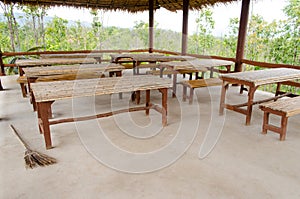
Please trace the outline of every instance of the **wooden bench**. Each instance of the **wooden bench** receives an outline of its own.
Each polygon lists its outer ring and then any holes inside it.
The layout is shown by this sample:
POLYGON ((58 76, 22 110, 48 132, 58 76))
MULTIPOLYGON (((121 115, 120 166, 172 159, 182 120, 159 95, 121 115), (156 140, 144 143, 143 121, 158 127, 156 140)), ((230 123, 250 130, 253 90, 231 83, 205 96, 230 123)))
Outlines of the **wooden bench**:
MULTIPOLYGON (((161 75, 161 74, 160 70, 150 70, 145 72, 147 73, 145 74, 151 75, 149 74, 153 75, 157 75, 157 76, 161 75)), ((169 75, 167 76, 174 74, 174 71, 172 70, 164 70, 163 73, 163 75, 169 75)))
POLYGON ((297 97, 284 99, 278 101, 260 105, 260 109, 265 112, 264 113, 262 131, 263 134, 267 134, 267 130, 271 130, 272 131, 280 134, 280 139, 281 141, 285 140, 287 128, 288 117, 300 114, 300 96, 297 97), (281 123, 280 127, 278 127, 269 123, 269 117, 270 113, 280 116, 281 116, 281 123))
POLYGON ((222 81, 218 78, 207 78, 209 79, 204 79, 190 80, 181 82, 181 83, 183 86, 183 101, 186 101, 186 98, 189 98, 189 104, 192 104, 193 101, 194 89, 197 88, 212 86, 217 86, 222 84, 222 81), (187 87, 191 88, 190 89, 190 94, 191 95, 187 96, 187 87))

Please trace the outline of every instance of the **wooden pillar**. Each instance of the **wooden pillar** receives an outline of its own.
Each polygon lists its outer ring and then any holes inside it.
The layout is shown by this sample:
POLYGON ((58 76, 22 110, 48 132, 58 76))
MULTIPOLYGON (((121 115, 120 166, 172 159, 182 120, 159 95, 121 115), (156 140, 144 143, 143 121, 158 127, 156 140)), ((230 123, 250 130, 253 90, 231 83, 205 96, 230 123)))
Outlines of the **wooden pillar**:
POLYGON ((247 28, 249 13, 250 0, 243 0, 242 3, 242 7, 240 17, 239 31, 237 45, 236 57, 235 70, 233 71, 237 72, 241 72, 242 70, 242 60, 244 57, 244 51, 246 38, 247 28))
POLYGON ((149 0, 149 53, 152 53, 153 52, 154 40, 154 0, 149 0))
MULTIPOLYGON (((5 75, 4 65, 2 57, 2 52, 0 48, 0 68, 1 66, 0 75, 1 76, 5 75)), ((0 91, 4 90, 3 85, 2 87, 1 78, 0 80, 0 91)))
POLYGON ((182 30, 182 48, 181 53, 182 55, 186 55, 187 51, 187 47, 188 31, 188 20, 189 4, 189 0, 183 0, 183 13, 182 30))

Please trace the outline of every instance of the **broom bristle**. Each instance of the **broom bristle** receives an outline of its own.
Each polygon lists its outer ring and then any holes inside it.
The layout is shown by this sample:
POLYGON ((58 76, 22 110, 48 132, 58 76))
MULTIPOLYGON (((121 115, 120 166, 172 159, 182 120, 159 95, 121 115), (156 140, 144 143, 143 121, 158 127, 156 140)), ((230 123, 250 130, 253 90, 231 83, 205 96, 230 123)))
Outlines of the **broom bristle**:
POLYGON ((25 160, 26 168, 31 168, 31 169, 37 166, 45 166, 53 164, 57 162, 55 158, 51 157, 33 150, 27 150, 26 149, 24 158, 25 160))

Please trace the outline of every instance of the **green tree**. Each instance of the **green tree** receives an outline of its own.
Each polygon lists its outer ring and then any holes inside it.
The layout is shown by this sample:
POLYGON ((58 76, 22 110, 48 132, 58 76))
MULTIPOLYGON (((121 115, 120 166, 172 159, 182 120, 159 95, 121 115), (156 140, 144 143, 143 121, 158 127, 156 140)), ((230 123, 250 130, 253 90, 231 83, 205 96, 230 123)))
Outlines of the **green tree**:
POLYGON ((45 30, 45 36, 48 50, 72 50, 69 44, 73 42, 73 40, 68 37, 67 32, 68 26, 67 28, 68 21, 64 19, 58 17, 54 17, 52 21, 51 22, 47 24, 47 26, 45 30))
POLYGON ((300 7, 299 0, 289 0, 289 3, 283 10, 287 17, 287 19, 279 22, 279 27, 277 32, 277 36, 274 40, 270 54, 270 57, 277 63, 287 63, 291 64, 300 65, 300 11, 300 7))
POLYGON ((20 50, 20 42, 19 37, 18 26, 19 26, 14 15, 14 10, 15 4, 11 3, 9 4, 5 4, 2 2, 0 2, 1 7, 4 13, 4 15, 7 21, 9 33, 10 38, 11 48, 10 50, 14 52, 16 51, 16 49, 20 50))
POLYGON ((141 41, 142 45, 141 43, 141 48, 147 48, 149 44, 147 43, 149 43, 148 36, 149 24, 144 22, 140 20, 141 21, 137 21, 133 22, 135 23, 134 27, 134 31, 137 36, 136 39, 136 45, 139 46, 139 41, 141 41))
POLYGON ((213 31, 215 25, 215 21, 213 19, 212 14, 213 14, 211 10, 209 9, 204 9, 200 11, 199 16, 196 20, 197 26, 197 28, 195 36, 193 37, 195 41, 196 45, 196 52, 197 54, 201 53, 202 54, 208 54, 214 45, 214 38, 212 35, 212 29, 213 31))

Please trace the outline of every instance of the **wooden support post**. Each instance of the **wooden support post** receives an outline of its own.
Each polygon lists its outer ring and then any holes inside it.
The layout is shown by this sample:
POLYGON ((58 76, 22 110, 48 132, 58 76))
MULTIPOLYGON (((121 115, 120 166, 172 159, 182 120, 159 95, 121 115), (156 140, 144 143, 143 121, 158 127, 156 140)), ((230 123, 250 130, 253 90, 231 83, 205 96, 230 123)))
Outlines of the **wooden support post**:
POLYGON ((0 91, 4 90, 3 85, 2 87, 1 78, 0 80, 0 91))
POLYGON ((241 72, 242 70, 242 60, 244 56, 244 51, 246 38, 247 28, 248 21, 249 11, 250 0, 243 0, 242 2, 242 6, 240 18, 239 29, 238 39, 237 43, 236 60, 234 72, 241 72))
POLYGON ((154 40, 154 0, 149 0, 149 53, 152 53, 153 52, 154 40))
POLYGON ((3 60, 3 54, 0 48, 0 64, 1 68, 0 72, 0 76, 4 76, 5 74, 5 72, 3 60))
MULTIPOLYGON (((2 56, 2 52, 0 49, 0 64, 1 68, 0 72, 0 76, 4 76, 5 74, 4 66, 2 56)), ((0 80, 0 91, 4 90, 3 86, 2 85, 1 78, 0 80)))
POLYGON ((182 48, 181 53, 182 55, 186 55, 187 51, 187 47, 188 33, 188 20, 189 4, 189 0, 183 0, 183 13, 182 30, 182 48))

